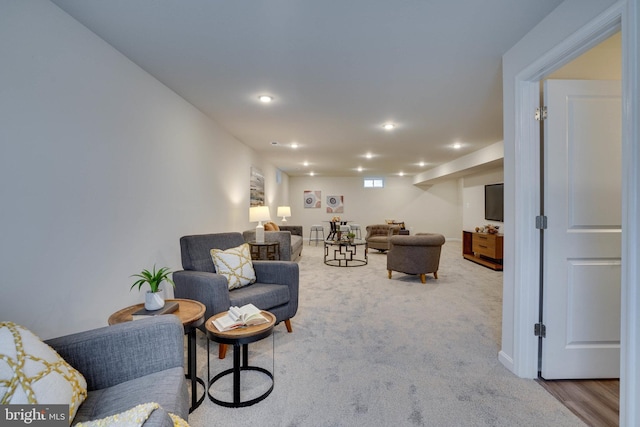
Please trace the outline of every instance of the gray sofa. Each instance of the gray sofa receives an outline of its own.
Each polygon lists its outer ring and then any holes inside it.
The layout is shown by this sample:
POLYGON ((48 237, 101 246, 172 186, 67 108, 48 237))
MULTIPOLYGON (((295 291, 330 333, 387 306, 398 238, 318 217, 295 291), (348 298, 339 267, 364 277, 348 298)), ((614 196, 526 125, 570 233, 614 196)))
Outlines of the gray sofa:
MULTIPOLYGON (((303 246, 303 226, 293 226, 279 225, 280 231, 265 231, 265 242, 279 242, 280 258, 281 261, 296 261, 300 258, 303 246)), ((243 231, 244 242, 255 241, 255 229, 243 231)))
POLYGON ((126 411, 139 404, 155 402, 163 408, 154 410, 145 423, 144 427, 174 426, 168 412, 187 420, 189 409, 189 400, 184 367, 184 329, 179 319, 172 315, 164 315, 105 327, 47 340, 47 344, 57 351, 69 364, 83 374, 87 382, 88 395, 77 411, 73 423, 99 419, 126 411))

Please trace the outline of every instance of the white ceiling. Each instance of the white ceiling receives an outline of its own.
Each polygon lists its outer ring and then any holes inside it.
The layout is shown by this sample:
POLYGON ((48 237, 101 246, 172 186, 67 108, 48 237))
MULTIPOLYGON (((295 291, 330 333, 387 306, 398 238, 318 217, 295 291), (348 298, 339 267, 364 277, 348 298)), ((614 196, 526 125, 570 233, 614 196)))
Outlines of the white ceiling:
POLYGON ((292 177, 315 172, 317 176, 370 176, 413 175, 502 140, 502 97, 501 56, 559 4, 562 0, 227 0, 52 0, 53 2, 235 136, 292 177), (259 104, 257 96, 268 93, 276 99, 269 105, 259 104), (398 124, 392 132, 381 129, 387 120, 398 124), (458 151, 451 147, 457 142, 463 145, 458 151), (300 145, 296 150, 289 147, 294 141, 300 145))

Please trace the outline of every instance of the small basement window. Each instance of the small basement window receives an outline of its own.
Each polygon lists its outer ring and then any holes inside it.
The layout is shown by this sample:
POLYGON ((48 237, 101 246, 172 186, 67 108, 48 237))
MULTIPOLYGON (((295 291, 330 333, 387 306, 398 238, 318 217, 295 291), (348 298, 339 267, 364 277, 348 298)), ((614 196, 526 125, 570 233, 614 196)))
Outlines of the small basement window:
POLYGON ((364 181, 364 188, 383 188, 384 186, 384 180, 381 178, 365 178, 364 181))

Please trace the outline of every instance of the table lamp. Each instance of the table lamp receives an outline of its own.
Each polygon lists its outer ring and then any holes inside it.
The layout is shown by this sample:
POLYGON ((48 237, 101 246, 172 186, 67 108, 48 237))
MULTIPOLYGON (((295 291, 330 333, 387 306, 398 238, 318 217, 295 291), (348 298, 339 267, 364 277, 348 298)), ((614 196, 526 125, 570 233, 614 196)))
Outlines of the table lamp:
POLYGON ((254 207, 250 207, 250 214, 249 222, 258 222, 258 225, 256 227, 256 243, 264 243, 264 228, 261 221, 269 221, 270 217, 269 206, 256 206, 254 207))
POLYGON ((287 222, 286 217, 290 217, 291 215, 291 210, 289 206, 278 206, 277 211, 277 215, 278 217, 282 217, 282 222, 287 222))

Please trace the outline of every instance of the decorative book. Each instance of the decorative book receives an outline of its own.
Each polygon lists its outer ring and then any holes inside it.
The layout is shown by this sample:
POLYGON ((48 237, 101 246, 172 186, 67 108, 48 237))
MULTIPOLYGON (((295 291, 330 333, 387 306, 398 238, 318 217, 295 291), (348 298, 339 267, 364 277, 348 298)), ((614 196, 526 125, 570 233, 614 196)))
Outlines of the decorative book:
POLYGON ((143 308, 133 313, 132 316, 133 320, 137 320, 151 316, 166 314, 172 313, 178 310, 179 306, 179 303, 175 301, 165 302, 165 305, 161 308, 157 310, 147 310, 143 308))
POLYGON ((252 304, 247 304, 241 307, 232 306, 225 315, 217 318, 212 321, 215 327, 222 332, 242 327, 262 324, 270 322, 267 318, 261 314, 261 310, 252 304))

